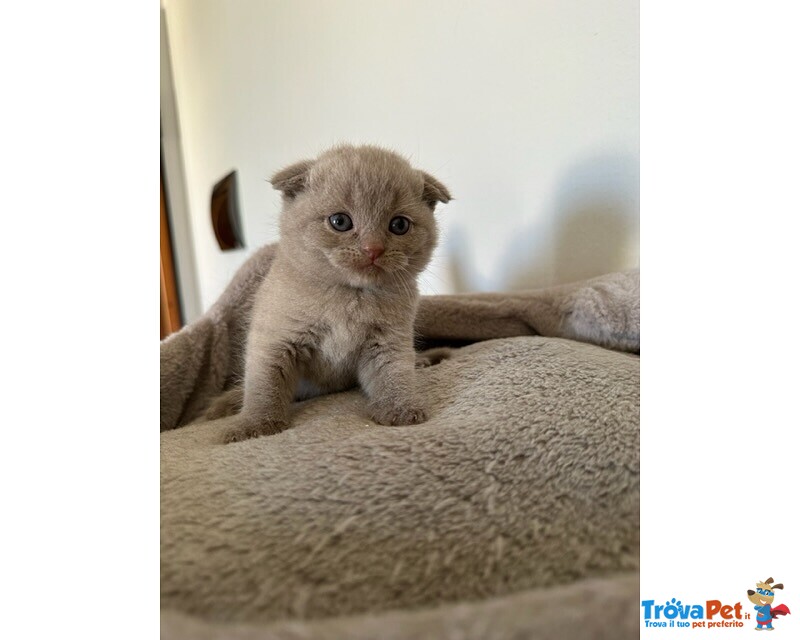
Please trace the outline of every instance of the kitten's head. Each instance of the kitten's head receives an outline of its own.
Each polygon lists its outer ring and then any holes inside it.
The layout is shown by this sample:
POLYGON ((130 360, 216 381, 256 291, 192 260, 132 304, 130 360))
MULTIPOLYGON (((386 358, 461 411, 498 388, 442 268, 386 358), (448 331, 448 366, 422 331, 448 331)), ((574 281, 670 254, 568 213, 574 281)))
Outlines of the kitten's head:
POLYGON ((377 287, 395 283, 400 285, 414 279, 426 266, 436 245, 437 233, 433 212, 437 202, 448 202, 451 198, 447 189, 433 177, 412 167, 407 161, 395 153, 373 146, 340 146, 324 153, 315 160, 299 162, 275 174, 270 181, 284 195, 284 207, 281 219, 281 247, 284 254, 313 277, 357 287, 377 287))

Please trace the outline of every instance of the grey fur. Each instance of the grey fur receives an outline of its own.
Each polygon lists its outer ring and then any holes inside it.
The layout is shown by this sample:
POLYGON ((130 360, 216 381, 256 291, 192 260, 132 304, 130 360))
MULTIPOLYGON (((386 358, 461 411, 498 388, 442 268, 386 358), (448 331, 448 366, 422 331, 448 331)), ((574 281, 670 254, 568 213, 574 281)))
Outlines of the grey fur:
POLYGON ((207 418, 217 418, 239 409, 224 438, 229 442, 278 433, 289 425, 289 408, 294 399, 345 390, 359 384, 369 400, 369 415, 380 425, 408 425, 426 421, 425 397, 416 386, 413 327, 418 299, 416 276, 427 266, 438 237, 433 212, 436 203, 450 200, 449 191, 432 176, 417 170, 397 154, 373 146, 339 146, 323 154, 316 160, 299 162, 277 173, 271 181, 285 196, 280 222, 281 239, 270 271, 256 293, 247 342, 243 390, 230 393, 208 409, 207 418), (337 232, 328 219, 341 211, 352 220, 352 229, 337 232), (390 232, 390 222, 399 215, 410 221, 410 228, 402 235, 390 232))
MULTIPOLYGON (((502 293, 474 293, 454 295, 424 296, 420 299, 415 322, 415 332, 425 339, 468 341, 527 335, 564 337, 613 349, 638 353, 640 341, 639 271, 609 274, 577 283, 530 291, 502 293), (577 323, 574 318, 586 318, 577 323)), ((244 372, 244 352, 255 294, 270 271, 277 252, 277 245, 273 244, 261 248, 242 266, 221 296, 202 317, 161 342, 161 382, 160 427, 163 431, 183 426, 202 416, 212 399, 240 382, 244 372)), ((229 415, 230 410, 223 407, 222 415, 229 415)))

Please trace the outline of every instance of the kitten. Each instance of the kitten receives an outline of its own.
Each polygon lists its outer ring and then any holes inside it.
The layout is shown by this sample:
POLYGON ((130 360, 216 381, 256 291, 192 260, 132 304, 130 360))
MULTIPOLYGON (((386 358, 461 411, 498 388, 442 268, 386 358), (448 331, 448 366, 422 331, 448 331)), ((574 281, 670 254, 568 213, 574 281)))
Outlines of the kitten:
POLYGON ((218 399, 206 414, 210 419, 241 410, 225 437, 227 443, 280 432, 289 425, 289 408, 293 399, 344 390, 359 384, 367 397, 370 414, 379 425, 406 425, 426 421, 425 403, 416 385, 413 325, 418 299, 416 278, 429 262, 438 237, 433 212, 437 203, 451 200, 448 189, 430 175, 414 168, 397 154, 373 146, 340 146, 325 153, 314 161, 301 161, 275 174, 270 182, 283 194, 279 244, 272 267, 256 294, 246 348, 244 384, 218 399))

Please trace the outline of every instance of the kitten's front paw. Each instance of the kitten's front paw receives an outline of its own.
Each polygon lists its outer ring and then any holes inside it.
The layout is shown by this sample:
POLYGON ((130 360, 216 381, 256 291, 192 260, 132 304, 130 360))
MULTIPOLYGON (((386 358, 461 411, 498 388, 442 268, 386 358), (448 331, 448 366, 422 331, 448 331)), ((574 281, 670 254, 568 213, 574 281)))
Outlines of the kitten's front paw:
POLYGON ((394 426, 418 424, 427 421, 427 414, 425 410, 420 407, 408 406, 410 407, 394 407, 385 409, 373 408, 372 412, 374 421, 381 425, 394 426))
POLYGON ((256 421, 243 418, 234 422, 232 426, 225 431, 223 437, 223 443, 229 444, 263 436, 274 435, 284 430, 289 426, 287 422, 272 420, 264 420, 256 421))

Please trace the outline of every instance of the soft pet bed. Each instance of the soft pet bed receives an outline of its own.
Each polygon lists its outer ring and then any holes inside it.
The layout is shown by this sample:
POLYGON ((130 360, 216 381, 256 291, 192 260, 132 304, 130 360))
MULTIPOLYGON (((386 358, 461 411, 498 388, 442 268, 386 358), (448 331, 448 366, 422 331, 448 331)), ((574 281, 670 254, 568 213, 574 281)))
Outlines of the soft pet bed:
POLYGON ((358 389, 294 404, 292 427, 281 434, 228 445, 219 444, 227 420, 203 421, 202 411, 214 397, 240 378, 251 294, 270 267, 274 247, 266 247, 250 258, 209 313, 161 343, 162 514, 161 552, 162 636, 172 638, 512 638, 638 637, 639 471, 639 272, 613 274, 573 285, 516 294, 479 294, 423 297, 416 324, 422 343, 459 345, 446 359, 418 370, 430 402, 429 421, 412 427, 383 427, 370 422, 358 389))

